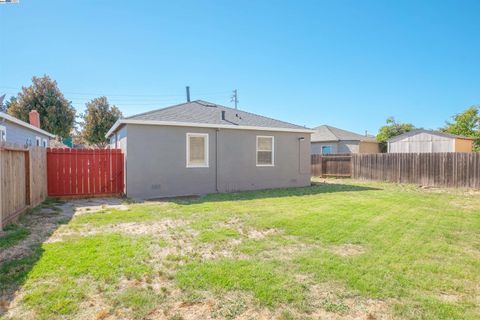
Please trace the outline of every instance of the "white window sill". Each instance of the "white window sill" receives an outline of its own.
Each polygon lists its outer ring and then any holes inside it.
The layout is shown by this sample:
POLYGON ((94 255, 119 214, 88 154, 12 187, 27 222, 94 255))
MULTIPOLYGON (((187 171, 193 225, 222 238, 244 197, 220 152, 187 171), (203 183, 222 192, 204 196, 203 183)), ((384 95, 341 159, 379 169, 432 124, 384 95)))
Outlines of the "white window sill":
POLYGON ((209 165, 187 165, 186 168, 209 168, 209 165))

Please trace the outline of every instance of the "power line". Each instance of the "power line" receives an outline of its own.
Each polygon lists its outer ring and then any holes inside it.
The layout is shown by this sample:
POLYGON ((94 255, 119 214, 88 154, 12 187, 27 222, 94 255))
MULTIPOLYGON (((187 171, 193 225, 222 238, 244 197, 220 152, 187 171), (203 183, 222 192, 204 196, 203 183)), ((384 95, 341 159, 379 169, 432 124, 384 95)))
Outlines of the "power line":
MULTIPOLYGON (((128 94, 106 93, 81 92, 80 92, 60 91, 64 94, 73 95, 81 95, 96 96, 129 97, 184 97, 186 94, 128 94)), ((230 91, 222 91, 220 92, 205 92, 195 93, 198 95, 221 95, 228 94, 230 91)), ((4 89, 8 89, 20 92, 22 88, 5 86, 0 86, 0 88, 4 89)))

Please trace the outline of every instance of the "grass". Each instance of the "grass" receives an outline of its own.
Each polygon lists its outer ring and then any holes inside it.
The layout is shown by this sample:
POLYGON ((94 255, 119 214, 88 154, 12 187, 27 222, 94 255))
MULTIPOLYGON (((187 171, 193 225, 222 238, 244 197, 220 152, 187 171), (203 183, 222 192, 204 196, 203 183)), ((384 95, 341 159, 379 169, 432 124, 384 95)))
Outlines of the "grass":
POLYGON ((220 227, 213 230, 202 230, 199 236, 199 241, 206 242, 220 242, 228 240, 228 239, 237 237, 240 235, 238 231, 230 228, 222 228, 220 227))
POLYGON ((165 299, 165 298, 157 294, 153 289, 149 288, 128 288, 114 297, 113 299, 116 306, 118 306, 129 309, 132 317, 136 319, 142 319, 158 306, 161 301, 165 299))
POLYGON ((24 300, 25 305, 35 310, 39 319, 46 319, 75 314, 78 310, 80 302, 93 290, 93 285, 105 285, 109 288, 113 288, 121 278, 139 278, 151 272, 151 268, 145 262, 148 257, 146 247, 148 238, 133 238, 114 234, 78 238, 62 242, 50 243, 42 245, 43 253, 40 260, 36 263, 29 273, 23 286, 27 291, 24 300))
POLYGON ((299 303, 303 301, 302 288, 290 277, 281 272, 278 267, 273 264, 262 261, 244 261, 222 259, 222 260, 207 262, 197 262, 189 264, 180 269, 177 278, 180 288, 186 288, 224 290, 242 290, 251 292, 261 303, 269 306, 273 306, 283 303, 299 303))
POLYGON ((205 303, 209 299, 216 301, 211 312, 222 318, 233 318, 246 310, 265 310, 281 319, 309 318, 317 309, 342 317, 351 316, 357 310, 366 310, 372 301, 382 306, 380 315, 409 319, 478 319, 480 315, 478 303, 480 274, 480 195, 459 190, 423 190, 414 186, 341 180, 334 184, 320 184, 313 187, 210 195, 201 198, 160 203, 131 204, 128 211, 106 209, 80 215, 61 227, 63 231, 75 234, 61 241, 45 244, 39 249, 35 265, 27 258, 0 264, 0 282, 21 283, 25 294, 20 304, 39 318, 74 318, 86 311, 79 306, 99 296, 110 305, 105 313, 113 315, 125 309, 131 318, 141 319, 158 310, 169 310, 167 318, 182 317, 181 310, 175 307, 183 301, 187 306, 205 303), (181 227, 161 228, 157 231, 148 229, 147 236, 132 235, 122 225, 145 227, 177 219, 184 221, 181 227), (344 249, 352 245, 362 249, 357 254, 344 249), (330 288, 328 292, 313 290, 317 286, 330 288), (252 298, 228 298, 240 293, 252 298), (95 235, 89 234, 89 230, 106 230, 95 235), (126 281, 134 283, 125 289, 121 284, 126 281))
POLYGON ((4 228, 5 234, 6 235, 0 236, 0 249, 10 247, 16 244, 25 238, 30 234, 29 230, 23 227, 16 225, 8 225, 8 226, 4 228))

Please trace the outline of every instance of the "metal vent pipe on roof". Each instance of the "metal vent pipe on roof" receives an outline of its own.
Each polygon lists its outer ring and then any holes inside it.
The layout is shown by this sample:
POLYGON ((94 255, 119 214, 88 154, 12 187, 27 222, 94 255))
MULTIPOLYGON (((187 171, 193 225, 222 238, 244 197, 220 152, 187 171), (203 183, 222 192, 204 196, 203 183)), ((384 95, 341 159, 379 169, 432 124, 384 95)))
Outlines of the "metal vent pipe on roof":
POLYGON ((222 110, 221 112, 221 116, 222 120, 225 120, 226 112, 227 111, 222 110))

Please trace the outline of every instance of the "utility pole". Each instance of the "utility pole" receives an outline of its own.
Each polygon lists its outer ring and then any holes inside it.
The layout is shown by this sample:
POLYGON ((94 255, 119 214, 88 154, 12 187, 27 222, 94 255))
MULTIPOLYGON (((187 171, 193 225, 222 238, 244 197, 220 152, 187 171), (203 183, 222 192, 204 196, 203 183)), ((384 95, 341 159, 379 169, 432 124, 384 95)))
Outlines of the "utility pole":
POLYGON ((233 94, 231 98, 231 102, 234 102, 235 108, 236 109, 238 109, 238 96, 237 89, 235 89, 234 91, 233 89, 233 94))
POLYGON ((190 87, 188 86, 186 86, 186 92, 187 102, 188 102, 192 101, 190 99, 190 87))

